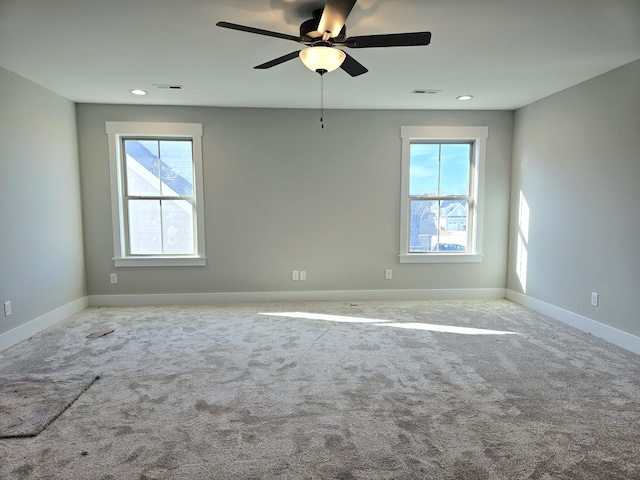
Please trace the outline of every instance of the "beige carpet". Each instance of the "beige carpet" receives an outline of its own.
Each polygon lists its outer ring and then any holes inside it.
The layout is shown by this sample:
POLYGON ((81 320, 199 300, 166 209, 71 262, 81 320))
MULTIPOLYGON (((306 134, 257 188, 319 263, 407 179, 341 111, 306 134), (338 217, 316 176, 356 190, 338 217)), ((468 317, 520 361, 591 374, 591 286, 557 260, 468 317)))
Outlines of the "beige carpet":
POLYGON ((91 308, 2 353, 0 374, 81 374, 100 371, 102 377, 37 437, 0 439, 0 479, 565 479, 640 479, 640 357, 504 300, 457 302, 343 302, 154 308, 91 308), (88 333, 114 328, 114 333, 89 340, 88 333))

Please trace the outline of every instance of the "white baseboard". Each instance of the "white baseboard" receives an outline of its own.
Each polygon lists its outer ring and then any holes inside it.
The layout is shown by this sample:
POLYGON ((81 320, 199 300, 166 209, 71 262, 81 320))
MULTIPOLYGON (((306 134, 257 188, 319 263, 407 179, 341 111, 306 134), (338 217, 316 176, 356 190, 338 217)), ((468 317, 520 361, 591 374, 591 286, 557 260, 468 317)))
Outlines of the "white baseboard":
POLYGON ((524 306, 542 314, 590 334, 621 347, 634 353, 640 354, 640 337, 601 323, 580 315, 511 290, 506 290, 506 298, 509 300, 524 306))
POLYGON ((191 294, 151 294, 129 295, 89 295, 89 306, 132 306, 155 305, 198 305, 244 303, 302 302, 309 301, 386 301, 423 300, 460 300, 483 299, 504 299, 507 291, 503 288, 484 288, 480 289, 395 290, 361 290, 325 291, 266 292, 195 293, 191 294))
POLYGON ((82 310, 88 306, 88 297, 85 296, 60 307, 4 333, 0 334, 0 351, 4 350, 18 343, 27 339, 66 318, 82 310))

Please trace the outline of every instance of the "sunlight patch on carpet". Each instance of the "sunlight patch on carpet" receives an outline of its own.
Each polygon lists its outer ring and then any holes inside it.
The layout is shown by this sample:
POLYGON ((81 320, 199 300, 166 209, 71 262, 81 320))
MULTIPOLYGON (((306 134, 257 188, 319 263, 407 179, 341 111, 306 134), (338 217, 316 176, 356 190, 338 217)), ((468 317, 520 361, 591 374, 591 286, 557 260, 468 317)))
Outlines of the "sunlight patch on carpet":
POLYGON ((263 312, 259 315, 285 317, 292 318, 307 319, 322 320, 335 322, 352 323, 375 323, 384 322, 387 320, 371 319, 367 318, 346 316, 315 313, 299 312, 263 312))
POLYGON ((440 325, 421 323, 383 323, 381 324, 376 324, 376 326, 392 327, 399 328, 430 331, 446 333, 452 333, 468 335, 506 335, 519 334, 515 332, 484 329, 444 325, 440 325))
POLYGON ((390 327, 446 333, 452 333, 468 335, 518 335, 519 333, 515 332, 476 328, 433 324, 414 322, 401 323, 384 320, 367 318, 303 312, 261 312, 260 315, 304 319, 320 320, 344 323, 363 323, 372 324, 375 326, 390 327))

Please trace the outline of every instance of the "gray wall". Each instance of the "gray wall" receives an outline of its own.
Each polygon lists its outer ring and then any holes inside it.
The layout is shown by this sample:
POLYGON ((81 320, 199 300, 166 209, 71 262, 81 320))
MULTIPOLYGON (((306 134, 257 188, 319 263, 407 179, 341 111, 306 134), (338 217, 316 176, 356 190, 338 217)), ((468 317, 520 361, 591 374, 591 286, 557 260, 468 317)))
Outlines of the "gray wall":
POLYGON ((632 63, 518 110, 515 117, 508 288, 539 300, 635 335, 640 335, 640 149, 640 60, 632 63), (518 217, 520 191, 527 201, 530 211, 527 251, 528 255, 526 289, 522 287, 517 271, 516 245, 519 232, 518 217), (600 292, 600 306, 596 308, 590 305, 591 292, 600 292))
POLYGON ((85 296, 85 285, 78 156, 77 147, 75 104, 4 69, 0 68, 0 178, 0 302, 12 301, 13 315, 7 318, 0 312, 0 334, 85 296))
POLYGON ((344 290, 505 288, 506 282, 510 168, 513 112, 477 112, 325 111, 325 130, 320 129, 318 110, 227 109, 194 107, 143 107, 83 104, 77 107, 83 196, 88 291, 90 295, 344 290), (202 123, 205 179, 207 267, 181 268, 114 268, 107 146, 104 121, 157 121, 202 123), (485 257, 482 264, 399 265, 400 126, 404 125, 488 125, 489 131, 486 191, 485 257), (307 282, 292 282, 292 269, 308 271, 307 282), (118 272, 119 284, 109 284, 109 272, 118 272), (394 279, 384 280, 384 268, 393 268, 394 279))

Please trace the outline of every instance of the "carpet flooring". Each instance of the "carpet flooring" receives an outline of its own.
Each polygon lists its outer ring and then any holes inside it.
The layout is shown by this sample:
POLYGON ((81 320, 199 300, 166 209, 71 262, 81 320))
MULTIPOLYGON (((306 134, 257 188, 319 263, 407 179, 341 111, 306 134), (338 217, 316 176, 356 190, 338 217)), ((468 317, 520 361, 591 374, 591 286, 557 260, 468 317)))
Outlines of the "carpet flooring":
POLYGON ((499 301, 360 302, 330 302, 168 307, 88 308, 28 340, 0 353, 0 375, 97 374, 101 377, 37 437, 0 439, 0 478, 5 479, 457 479, 640 479, 640 357, 503 299, 499 301), (87 339, 92 332, 112 330, 108 335, 87 339))
POLYGON ((61 375, 57 374, 39 375, 17 375, 0 375, 0 438, 36 436, 72 404, 96 379, 96 375, 61 375))

